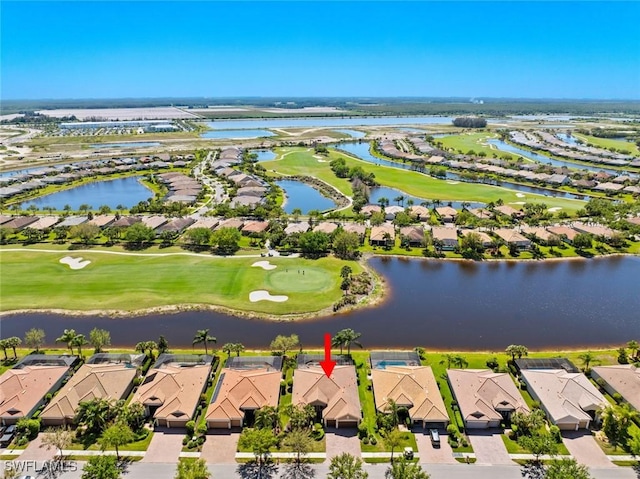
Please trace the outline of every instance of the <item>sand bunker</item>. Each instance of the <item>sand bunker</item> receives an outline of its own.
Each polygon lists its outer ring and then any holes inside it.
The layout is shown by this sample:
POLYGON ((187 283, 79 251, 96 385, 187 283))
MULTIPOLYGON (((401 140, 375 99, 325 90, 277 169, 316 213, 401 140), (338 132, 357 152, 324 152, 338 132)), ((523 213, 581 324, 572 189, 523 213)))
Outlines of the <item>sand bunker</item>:
POLYGON ((549 212, 556 212, 562 209, 562 207, 553 207, 548 209, 549 212))
POLYGON ((271 295, 268 291, 264 290, 256 290, 258 291, 253 291, 249 294, 249 298, 250 302, 256 302, 264 300, 275 302, 284 302, 288 300, 288 296, 284 295, 271 295))
POLYGON ((66 264, 73 270, 77 270, 82 269, 92 262, 88 260, 84 260, 81 257, 75 258, 68 256, 63 257, 65 258, 60 259, 60 263, 66 264))
POLYGON ((516 197, 520 198, 524 198, 525 196, 524 194, 520 193, 516 193, 516 197))
POLYGON ((526 203, 522 201, 518 201, 520 202, 511 202, 508 204, 519 205, 523 205, 526 203))
POLYGON ((447 181, 447 183, 451 185, 456 185, 460 183, 457 181, 447 181))
POLYGON ((320 159, 316 160, 320 163, 325 163, 329 162, 326 160, 320 159))
POLYGON ((259 267, 265 270, 272 270, 276 268, 277 267, 276 265, 272 265, 269 261, 259 261, 252 264, 252 267, 259 267))

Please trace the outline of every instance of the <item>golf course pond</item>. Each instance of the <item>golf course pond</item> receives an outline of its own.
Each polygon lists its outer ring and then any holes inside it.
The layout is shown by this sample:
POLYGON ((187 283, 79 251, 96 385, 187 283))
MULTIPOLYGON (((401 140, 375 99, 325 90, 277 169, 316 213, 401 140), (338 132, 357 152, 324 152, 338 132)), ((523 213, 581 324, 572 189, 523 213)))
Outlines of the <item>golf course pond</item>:
POLYGON ((21 336, 32 327, 43 328, 49 340, 57 337, 64 328, 73 328, 86 335, 94 326, 110 330, 113 344, 128 345, 165 335, 173 347, 190 347, 195 330, 210 329, 219 344, 238 341, 251 348, 266 348, 274 335, 297 333, 305 348, 321 345, 323 334, 349 327, 362 333, 362 344, 368 348, 412 348, 419 345, 434 349, 483 350, 503 350, 508 344, 525 344, 532 349, 569 347, 576 348, 615 345, 640 337, 640 298, 636 285, 640 274, 640 257, 617 256, 604 258, 535 262, 491 261, 477 262, 375 257, 368 263, 385 278, 386 300, 376 306, 347 313, 300 321, 267 321, 247 319, 210 311, 196 311, 115 319, 97 316, 67 316, 52 314, 25 314, 5 316, 0 319, 3 337, 21 336))
POLYGON ((72 210, 78 210, 81 205, 86 204, 96 209, 105 204, 114 210, 119 205, 129 208, 153 197, 153 192, 141 183, 138 176, 130 177, 88 183, 72 188, 36 198, 22 203, 21 207, 25 209, 32 204, 39 208, 50 207, 62 211, 65 205, 69 205, 72 210))
POLYGON ((313 210, 324 211, 335 207, 336 205, 334 201, 324 196, 316 189, 300 181, 292 180, 282 180, 276 182, 278 186, 284 190, 285 194, 285 201, 283 208, 286 213, 291 214, 296 209, 300 209, 303 215, 313 210))

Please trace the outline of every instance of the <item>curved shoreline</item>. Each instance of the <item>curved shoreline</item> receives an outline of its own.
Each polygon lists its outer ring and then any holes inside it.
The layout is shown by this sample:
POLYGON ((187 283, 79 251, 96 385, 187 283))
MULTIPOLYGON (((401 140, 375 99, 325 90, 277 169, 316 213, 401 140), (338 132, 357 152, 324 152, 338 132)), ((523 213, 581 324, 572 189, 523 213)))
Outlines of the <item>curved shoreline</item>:
MULTIPOLYGON (((28 308, 16 310, 0 311, 0 321, 6 317, 28 314, 55 314, 73 317, 92 316, 107 317, 115 319, 120 319, 158 314, 172 314, 191 311, 199 312, 210 311, 222 313, 232 316, 252 320, 276 322, 309 321, 343 315, 361 309, 373 308, 388 301, 391 297, 392 291, 386 278, 376 270, 369 265, 369 259, 374 258, 390 258, 407 260, 463 262, 467 264, 479 263, 484 262, 460 258, 434 258, 389 254, 389 255, 370 253, 363 256, 360 263, 367 272, 374 277, 374 289, 358 303, 335 312, 330 306, 317 311, 279 315, 275 314, 260 313, 248 310, 241 310, 215 304, 200 303, 172 304, 132 310, 70 310, 61 308, 33 309, 28 308)), ((585 261, 602 258, 631 256, 640 258, 640 254, 622 253, 590 258, 576 257, 547 258, 542 260, 528 259, 500 259, 486 260, 490 262, 505 262, 509 263, 526 262, 532 262, 543 263, 549 261, 585 261)))

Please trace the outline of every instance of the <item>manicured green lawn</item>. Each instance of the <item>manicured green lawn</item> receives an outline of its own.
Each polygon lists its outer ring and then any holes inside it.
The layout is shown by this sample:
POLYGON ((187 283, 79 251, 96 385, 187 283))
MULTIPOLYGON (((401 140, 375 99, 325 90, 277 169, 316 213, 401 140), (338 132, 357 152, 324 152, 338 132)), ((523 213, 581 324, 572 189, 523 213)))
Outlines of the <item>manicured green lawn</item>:
POLYGON ((495 202, 501 198, 505 204, 521 205, 525 200, 532 203, 544 203, 551 207, 560 207, 569 214, 583 207, 585 202, 530 194, 526 194, 526 197, 516 196, 518 192, 502 187, 437 179, 418 172, 383 166, 375 165, 334 150, 321 162, 314 158, 313 151, 302 148, 281 148, 275 150, 279 155, 279 159, 261 164, 269 171, 289 175, 301 174, 316 177, 334 186, 350 197, 352 193, 348 180, 337 178, 329 168, 329 161, 338 158, 344 158, 348 167, 360 166, 367 172, 374 172, 377 183, 399 190, 416 197, 449 201, 495 202))
POLYGON ((492 138, 498 139, 498 135, 491 132, 482 132, 480 133, 468 133, 443 137, 434 139, 437 142, 441 142, 444 148, 451 148, 462 151, 465 155, 468 151, 472 150, 477 154, 481 152, 485 152, 487 158, 491 158, 495 154, 502 158, 508 158, 515 160, 520 156, 491 147, 486 140, 492 138))
POLYGON ((58 252, 37 252, 33 250, 9 251, 0 248, 0 290, 3 299, 0 309, 6 311, 21 309, 124 310, 128 311, 154 307, 181 304, 201 304, 218 305, 239 310, 278 315, 317 311, 330 306, 341 297, 339 271, 347 263, 356 274, 363 270, 357 262, 347 262, 330 257, 313 260, 298 258, 268 258, 277 269, 268 271, 252 266, 256 258, 175 255, 163 257, 148 255, 121 255, 92 252, 77 252, 66 250, 58 252), (249 302, 249 293, 256 290, 266 290, 273 295, 285 295, 289 297, 285 302, 258 301, 253 303, 249 302), (83 269, 73 270, 58 261, 65 256, 81 257, 92 262, 83 269))
POLYGON ((625 150, 629 152, 629 154, 636 155, 640 155, 640 149, 635 143, 621 140, 606 138, 602 138, 580 134, 575 133, 572 135, 586 143, 589 143, 605 149, 614 148, 618 150, 625 150))

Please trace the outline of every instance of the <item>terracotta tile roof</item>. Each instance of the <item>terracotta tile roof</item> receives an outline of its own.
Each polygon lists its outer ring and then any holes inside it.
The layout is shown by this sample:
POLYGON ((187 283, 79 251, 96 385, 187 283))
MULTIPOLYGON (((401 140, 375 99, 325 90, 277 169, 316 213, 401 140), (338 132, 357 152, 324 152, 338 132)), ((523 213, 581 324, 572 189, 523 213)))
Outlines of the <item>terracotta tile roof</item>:
POLYGON ((449 420, 446 409, 438 388, 437 383, 431 368, 427 366, 392 366, 385 369, 372 369, 372 377, 376 409, 381 412, 387 412, 388 399, 394 400, 398 406, 403 406, 408 408, 410 415, 413 420, 440 422, 449 420))
POLYGON ((626 365, 604 366, 592 367, 592 376, 600 376, 614 391, 619 393, 630 405, 638 411, 640 411, 640 368, 630 364, 626 365))

